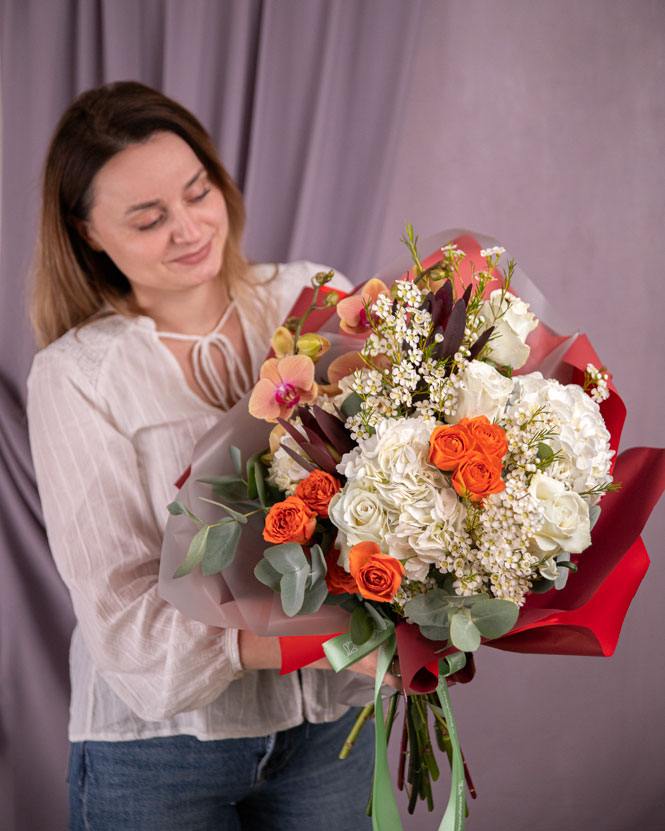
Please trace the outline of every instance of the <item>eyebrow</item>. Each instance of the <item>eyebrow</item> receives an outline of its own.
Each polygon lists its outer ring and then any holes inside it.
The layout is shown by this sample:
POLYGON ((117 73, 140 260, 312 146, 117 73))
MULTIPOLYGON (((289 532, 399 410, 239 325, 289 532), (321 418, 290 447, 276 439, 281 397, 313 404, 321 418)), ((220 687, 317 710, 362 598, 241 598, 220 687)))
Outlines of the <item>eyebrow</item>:
MULTIPOLYGON (((131 206, 126 210, 125 215, 127 215, 147 209, 155 207, 160 204, 160 200, 152 200, 147 202, 141 203, 131 206)), ((190 180, 185 185, 183 189, 185 191, 193 185, 206 171, 203 165, 190 180)))

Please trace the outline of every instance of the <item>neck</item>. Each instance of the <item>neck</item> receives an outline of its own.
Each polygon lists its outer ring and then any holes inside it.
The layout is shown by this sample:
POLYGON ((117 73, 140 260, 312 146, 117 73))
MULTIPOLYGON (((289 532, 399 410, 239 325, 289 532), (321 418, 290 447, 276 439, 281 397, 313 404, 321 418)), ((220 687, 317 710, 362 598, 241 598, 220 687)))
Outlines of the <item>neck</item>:
POLYGON ((153 296, 144 291, 135 296, 142 313, 152 318, 158 331, 174 332, 190 335, 204 335, 212 331, 218 323, 230 301, 228 290, 224 282, 219 278, 196 288, 181 292, 175 292, 165 297, 163 293, 153 296))

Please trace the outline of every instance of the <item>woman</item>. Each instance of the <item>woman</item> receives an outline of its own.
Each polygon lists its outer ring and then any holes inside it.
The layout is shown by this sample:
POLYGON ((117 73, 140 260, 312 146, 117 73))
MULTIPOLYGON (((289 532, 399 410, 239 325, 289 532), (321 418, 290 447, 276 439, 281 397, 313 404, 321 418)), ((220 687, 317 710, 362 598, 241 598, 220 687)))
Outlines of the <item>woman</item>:
MULTIPOLYGON (((161 540, 175 481, 187 465, 194 444, 250 387, 266 354, 266 334, 281 322, 298 292, 320 268, 309 263, 249 266, 239 249, 245 213, 239 192, 217 159, 212 142, 196 119, 177 103, 138 83, 122 82, 86 92, 63 114, 46 160, 33 320, 46 348, 36 356, 29 380, 28 414, 33 453, 48 535, 57 567, 70 590, 77 619, 70 652, 72 695, 69 732, 72 745, 69 774, 71 829, 301 829, 324 816, 326 827, 365 828, 364 808, 371 776, 371 734, 367 731, 346 762, 335 758, 355 715, 335 699, 343 680, 326 663, 280 678, 278 639, 211 627, 185 618, 156 594, 161 540)), ((358 664, 356 670, 373 674, 372 657, 358 664)))

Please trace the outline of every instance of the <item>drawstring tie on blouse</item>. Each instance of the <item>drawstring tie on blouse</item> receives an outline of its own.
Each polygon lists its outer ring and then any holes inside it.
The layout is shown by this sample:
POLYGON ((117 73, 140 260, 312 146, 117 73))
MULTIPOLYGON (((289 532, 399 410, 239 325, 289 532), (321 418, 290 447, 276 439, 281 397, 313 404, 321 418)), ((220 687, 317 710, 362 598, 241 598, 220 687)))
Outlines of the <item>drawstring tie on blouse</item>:
POLYGON ((223 409, 228 409, 250 390, 251 380, 230 339, 221 332, 235 306, 234 301, 231 301, 214 330, 205 335, 189 335, 173 332, 158 332, 158 337, 194 343, 191 357, 194 376, 200 388, 210 403, 223 409), (222 381, 212 355, 213 346, 218 349, 226 365, 228 377, 226 382, 222 381))

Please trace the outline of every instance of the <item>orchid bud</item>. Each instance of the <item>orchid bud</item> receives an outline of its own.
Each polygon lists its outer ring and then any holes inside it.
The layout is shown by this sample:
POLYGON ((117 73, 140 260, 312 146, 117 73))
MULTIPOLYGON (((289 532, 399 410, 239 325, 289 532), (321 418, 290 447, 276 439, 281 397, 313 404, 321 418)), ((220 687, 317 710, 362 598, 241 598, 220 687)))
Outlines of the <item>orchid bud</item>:
POLYGON ((293 353, 294 343, 294 338, 292 332, 284 326, 280 326, 275 331, 271 340, 271 345, 277 357, 280 358, 293 353))
POLYGON ((339 295, 337 291, 330 291, 325 295, 324 302, 325 307, 332 307, 336 306, 339 301, 339 295))
POLYGON ((322 286, 329 282, 333 279, 334 275, 334 270, 331 270, 327 272, 319 272, 312 277, 312 283, 313 287, 322 286))
POLYGON ((330 346, 330 342, 326 338, 314 333, 307 333, 299 338, 297 342, 297 348, 298 354, 305 355, 315 362, 327 351, 330 346))

